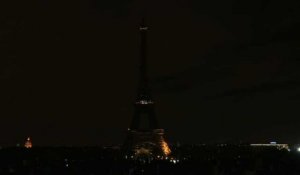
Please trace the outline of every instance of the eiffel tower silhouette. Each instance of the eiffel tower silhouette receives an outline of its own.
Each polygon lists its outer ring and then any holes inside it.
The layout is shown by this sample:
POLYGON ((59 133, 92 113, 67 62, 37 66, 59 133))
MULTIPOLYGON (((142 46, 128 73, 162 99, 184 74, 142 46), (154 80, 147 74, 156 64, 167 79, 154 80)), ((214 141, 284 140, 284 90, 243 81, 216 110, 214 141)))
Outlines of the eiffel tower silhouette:
POLYGON ((135 109, 131 124, 128 130, 128 134, 124 144, 124 148, 126 153, 126 156, 135 159, 143 157, 147 158, 151 157, 156 159, 157 158, 162 158, 168 156, 171 152, 167 143, 164 138, 164 129, 160 128, 156 117, 155 110, 155 105, 154 101, 152 97, 148 79, 147 48, 147 36, 148 28, 146 24, 145 18, 143 18, 139 28, 141 37, 140 57, 139 78, 139 82, 137 95, 136 100, 134 105, 135 109), (146 124, 142 125, 143 121, 146 124))

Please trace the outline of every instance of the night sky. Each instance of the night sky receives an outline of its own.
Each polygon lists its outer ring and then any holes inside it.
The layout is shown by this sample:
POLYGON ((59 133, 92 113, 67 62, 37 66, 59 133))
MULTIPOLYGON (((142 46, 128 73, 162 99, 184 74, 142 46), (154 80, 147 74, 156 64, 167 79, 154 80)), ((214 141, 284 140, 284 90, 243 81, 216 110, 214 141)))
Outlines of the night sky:
POLYGON ((0 2, 0 146, 12 145, 23 142, 27 136, 31 136, 35 145, 86 145, 119 144, 123 142, 133 114, 133 104, 136 94, 138 75, 139 43, 139 24, 142 8, 146 6, 149 29, 149 45, 148 50, 151 84, 156 103, 156 112, 161 125, 166 131, 167 141, 188 143, 215 142, 263 142, 276 141, 289 143, 300 142, 300 33, 300 0, 226 0, 153 0, 143 3, 138 0, 11 0, 0 2))

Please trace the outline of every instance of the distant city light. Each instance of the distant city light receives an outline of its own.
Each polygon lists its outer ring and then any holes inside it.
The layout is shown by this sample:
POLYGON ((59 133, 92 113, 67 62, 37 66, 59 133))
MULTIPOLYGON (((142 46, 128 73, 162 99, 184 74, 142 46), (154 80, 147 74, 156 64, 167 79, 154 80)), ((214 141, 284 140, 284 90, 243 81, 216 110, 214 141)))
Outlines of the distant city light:
POLYGON ((257 147, 274 147, 278 149, 279 150, 281 150, 286 149, 284 150, 289 150, 289 145, 287 144, 283 144, 272 143, 268 144, 250 144, 250 146, 257 147))
POLYGON ((26 141, 24 145, 25 149, 26 147, 27 149, 32 148, 32 143, 30 138, 29 136, 26 140, 26 141))
POLYGON ((153 104, 154 102, 150 100, 141 100, 135 103, 138 104, 143 104, 141 105, 153 104))
POLYGON ((140 27, 140 30, 148 30, 148 27, 140 27))

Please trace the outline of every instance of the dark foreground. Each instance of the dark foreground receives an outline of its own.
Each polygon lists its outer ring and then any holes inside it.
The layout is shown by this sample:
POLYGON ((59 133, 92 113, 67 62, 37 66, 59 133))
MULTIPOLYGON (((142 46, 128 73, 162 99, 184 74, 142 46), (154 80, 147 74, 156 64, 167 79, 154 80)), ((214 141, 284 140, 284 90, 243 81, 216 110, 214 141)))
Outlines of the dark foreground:
POLYGON ((198 174, 205 175, 282 175, 300 175, 300 153, 295 151, 279 150, 272 148, 255 148, 248 146, 219 145, 217 146, 201 146, 189 146, 173 147, 173 157, 168 158, 168 160, 149 160, 143 161, 133 160, 128 157, 126 158, 117 147, 104 148, 96 147, 75 148, 67 147, 45 148, 34 148, 30 149, 18 148, 6 148, 0 150, 0 175, 12 174, 33 175, 47 175, 62 174, 67 175, 72 174, 77 175, 125 175, 129 174, 160 175, 194 175, 198 174))

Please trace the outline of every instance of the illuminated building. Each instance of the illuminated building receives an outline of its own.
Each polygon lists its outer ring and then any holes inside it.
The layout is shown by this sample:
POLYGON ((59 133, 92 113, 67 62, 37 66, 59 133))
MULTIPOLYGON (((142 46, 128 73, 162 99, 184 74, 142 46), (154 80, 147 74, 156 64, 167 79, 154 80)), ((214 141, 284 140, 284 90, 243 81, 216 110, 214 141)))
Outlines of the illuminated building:
POLYGON ((273 147, 279 150, 283 150, 283 149, 287 150, 291 150, 290 149, 288 144, 279 144, 275 142, 272 142, 268 144, 250 144, 250 146, 255 147, 273 147))
POLYGON ((24 147, 28 149, 31 148, 32 148, 32 142, 30 138, 31 137, 28 137, 25 142, 24 147))
POLYGON ((166 157, 170 155, 171 151, 167 143, 164 138, 164 129, 160 128, 157 120, 154 108, 155 104, 150 92, 147 73, 147 53, 146 55, 147 35, 148 28, 145 24, 144 19, 140 27, 141 39, 140 64, 139 70, 140 72, 138 91, 136 100, 134 104, 135 109, 131 124, 128 130, 128 134, 123 147, 127 157, 135 159, 144 158, 162 158, 166 157), (142 125, 143 121, 146 124, 142 125))

